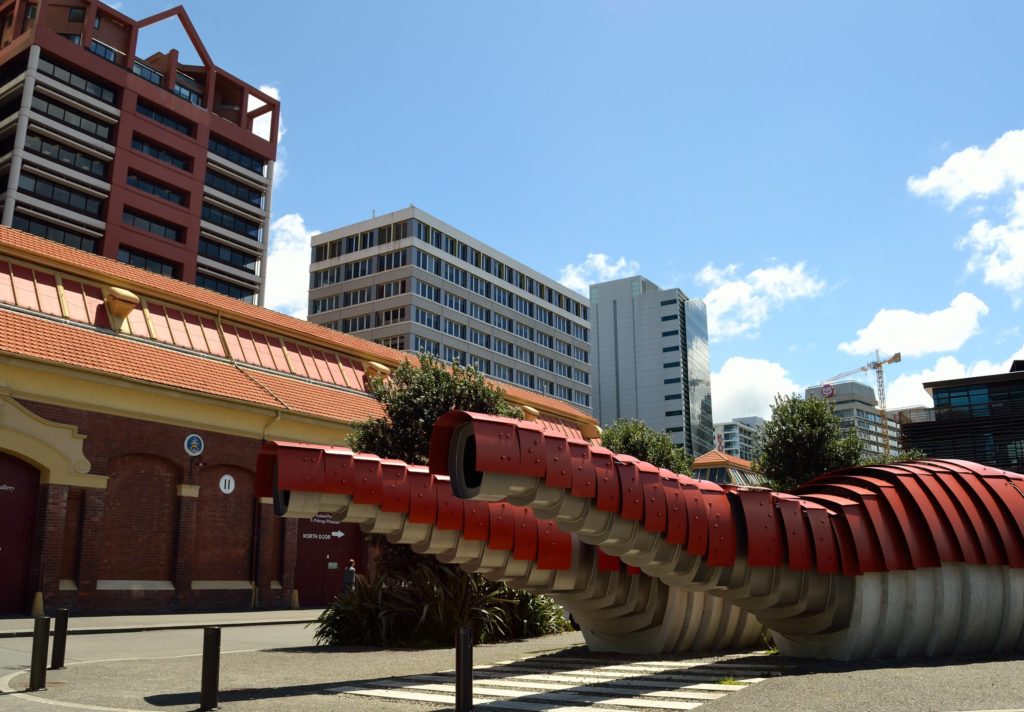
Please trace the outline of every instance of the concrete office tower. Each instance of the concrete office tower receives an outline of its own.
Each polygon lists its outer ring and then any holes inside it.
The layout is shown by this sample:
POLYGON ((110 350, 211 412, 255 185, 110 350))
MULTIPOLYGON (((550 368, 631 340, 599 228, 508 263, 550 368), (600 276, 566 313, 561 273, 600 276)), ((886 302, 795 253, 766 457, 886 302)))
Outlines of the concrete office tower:
POLYGON ((588 411, 591 407, 589 302, 580 295, 417 208, 411 207, 313 236, 308 320, 403 351, 426 351, 445 360, 473 366, 489 376, 569 402, 588 411))
POLYGON ((640 275, 591 285, 590 294, 594 333, 595 415, 602 427, 620 418, 643 419, 652 429, 669 434, 673 442, 695 457, 714 448, 706 310, 703 301, 689 298, 679 289, 663 290, 640 275))
POLYGON ((214 65, 184 10, 180 6, 142 20, 133 20, 110 6, 91 0, 43 1, 10 0, 0 4, 0 188, 3 192, 2 224, 251 302, 262 304, 266 268, 266 242, 279 113, 279 102, 214 65), (138 57, 139 40, 158 21, 181 25, 200 62, 194 66, 179 62, 179 49, 138 57))
POLYGON ((765 424, 765 420, 757 416, 750 416, 741 418, 735 418, 730 422, 714 423, 715 437, 715 447, 724 453, 750 461, 756 460, 757 450, 756 434, 759 428, 765 424))
MULTIPOLYGON (((833 402, 835 413, 840 419, 843 432, 853 432, 862 443, 864 455, 881 456, 885 455, 882 422, 874 390, 871 386, 855 381, 847 381, 828 385, 831 389, 822 386, 810 387, 805 390, 805 398, 825 398, 833 402)), ((891 456, 901 453, 899 423, 889 413, 888 422, 888 435, 891 456)))

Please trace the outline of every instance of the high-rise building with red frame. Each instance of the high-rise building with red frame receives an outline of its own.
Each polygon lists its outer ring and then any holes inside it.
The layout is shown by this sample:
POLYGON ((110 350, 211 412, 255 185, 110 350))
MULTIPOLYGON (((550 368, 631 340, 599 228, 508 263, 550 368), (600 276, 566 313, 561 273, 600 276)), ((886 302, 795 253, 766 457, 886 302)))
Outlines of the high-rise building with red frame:
POLYGON ((214 65, 182 6, 137 21, 96 0, 8 0, 0 3, 0 192, 3 224, 259 304, 264 294, 271 191, 279 122, 279 102, 214 65), (202 64, 179 64, 179 49, 138 57, 139 32, 161 21, 180 22, 202 64))

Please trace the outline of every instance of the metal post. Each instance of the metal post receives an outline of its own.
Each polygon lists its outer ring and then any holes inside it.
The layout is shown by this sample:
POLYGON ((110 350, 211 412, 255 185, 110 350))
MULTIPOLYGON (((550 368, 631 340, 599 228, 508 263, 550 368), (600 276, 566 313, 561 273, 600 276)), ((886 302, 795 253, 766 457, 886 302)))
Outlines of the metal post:
POLYGON ((470 712, 473 708, 472 685, 472 658, 473 632, 471 627, 460 627, 457 631, 456 664, 456 699, 455 712, 470 712))
POLYGON ((56 611, 54 626, 53 647, 51 661, 51 669, 56 670, 64 668, 69 614, 68 609, 62 608, 56 611))
POLYGON ((37 691, 45 689, 46 683, 46 662, 48 650, 49 639, 50 617, 35 617, 31 660, 29 691, 37 691))
POLYGON ((200 712, 218 709, 219 665, 221 631, 220 627, 205 627, 204 631, 200 712))

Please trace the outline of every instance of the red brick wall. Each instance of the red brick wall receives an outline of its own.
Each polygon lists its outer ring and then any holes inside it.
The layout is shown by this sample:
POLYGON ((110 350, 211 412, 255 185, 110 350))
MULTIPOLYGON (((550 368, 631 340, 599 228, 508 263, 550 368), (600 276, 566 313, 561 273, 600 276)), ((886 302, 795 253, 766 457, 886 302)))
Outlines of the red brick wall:
POLYGON ((251 580, 252 567, 253 515, 255 505, 253 473, 228 465, 206 465, 196 478, 200 488, 196 525, 193 580, 251 580), (224 475, 231 475, 235 482, 235 490, 228 495, 220 491, 219 482, 224 475))
POLYGON ((67 511, 64 528, 63 547, 60 569, 60 579, 77 580, 80 545, 84 492, 81 488, 70 488, 68 492, 67 511))
POLYGON ((155 580, 172 580, 174 573, 173 569, 177 526, 177 505, 176 486, 180 480, 180 468, 167 460, 140 454, 127 454, 111 458, 108 462, 109 479, 106 494, 103 548, 98 579, 155 580))

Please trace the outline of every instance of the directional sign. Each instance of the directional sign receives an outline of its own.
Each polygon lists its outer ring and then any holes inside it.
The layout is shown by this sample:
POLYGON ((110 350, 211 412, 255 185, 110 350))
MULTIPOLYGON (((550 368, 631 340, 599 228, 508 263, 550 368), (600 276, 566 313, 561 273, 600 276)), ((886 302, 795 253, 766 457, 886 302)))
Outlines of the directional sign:
POLYGON ((222 493, 226 494, 230 494, 234 491, 236 484, 234 477, 229 474, 224 474, 219 481, 219 488, 222 493))
POLYGON ((331 532, 331 536, 339 539, 344 536, 344 532, 336 530, 331 532))
POLYGON ((197 434, 189 434, 184 441, 184 448, 187 454, 192 457, 197 457, 202 454, 204 447, 203 439, 197 434))

